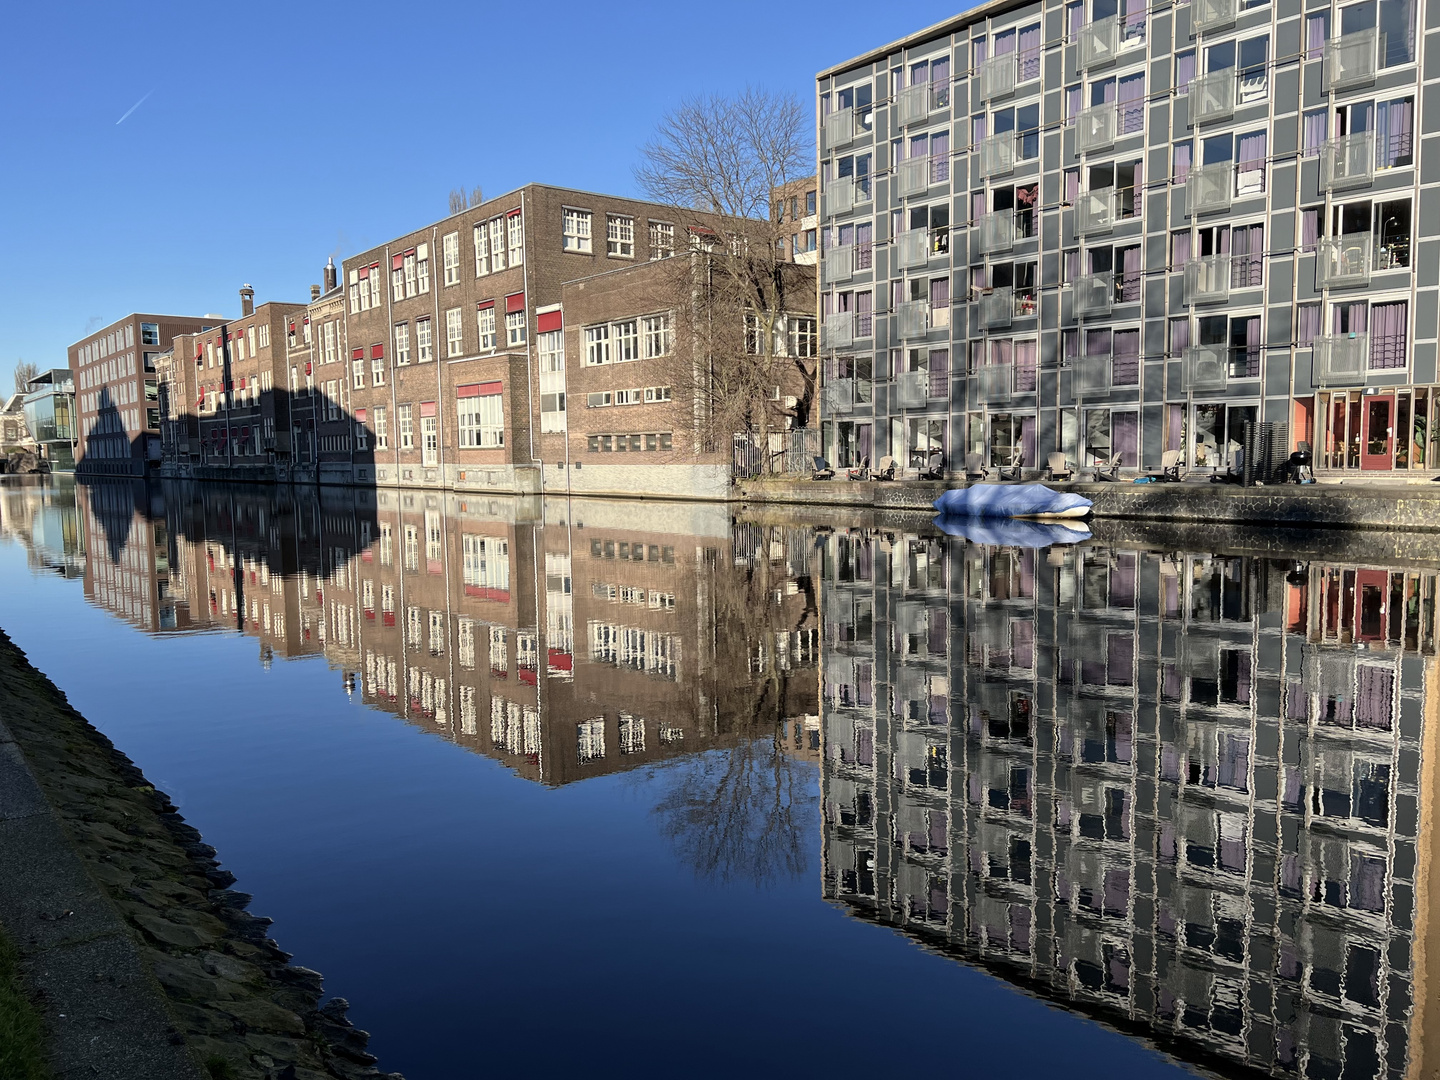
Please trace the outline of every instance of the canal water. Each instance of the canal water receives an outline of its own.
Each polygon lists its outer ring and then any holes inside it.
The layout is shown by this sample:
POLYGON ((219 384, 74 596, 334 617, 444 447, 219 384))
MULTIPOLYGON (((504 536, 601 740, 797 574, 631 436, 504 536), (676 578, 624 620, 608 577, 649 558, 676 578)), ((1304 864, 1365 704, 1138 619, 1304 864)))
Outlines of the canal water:
POLYGON ((1202 1073, 1353 1077, 1422 1075, 1440 1056, 1440 1013, 1425 935, 1440 910, 1436 888, 1436 568, 1375 533, 1277 539, 1211 531, 1196 538, 1102 522, 1080 543, 993 531, 947 536, 923 517, 836 524, 694 504, 482 498, 422 493, 106 484, 0 488, 0 626, 202 831, 296 962, 322 971, 386 1067, 420 1080, 512 1070, 658 1076, 863 1074, 1108 1077, 1202 1073))

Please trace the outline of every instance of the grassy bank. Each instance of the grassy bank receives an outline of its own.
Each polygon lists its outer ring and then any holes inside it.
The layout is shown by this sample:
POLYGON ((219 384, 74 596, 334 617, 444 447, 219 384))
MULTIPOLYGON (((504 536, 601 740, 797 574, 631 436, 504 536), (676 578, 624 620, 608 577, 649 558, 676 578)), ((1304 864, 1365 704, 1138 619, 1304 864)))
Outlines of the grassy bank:
POLYGON ((44 1033, 39 1015, 21 981, 17 953, 8 939, 0 934, 0 1076, 10 1080, 48 1080, 52 1075, 44 1056, 44 1033))

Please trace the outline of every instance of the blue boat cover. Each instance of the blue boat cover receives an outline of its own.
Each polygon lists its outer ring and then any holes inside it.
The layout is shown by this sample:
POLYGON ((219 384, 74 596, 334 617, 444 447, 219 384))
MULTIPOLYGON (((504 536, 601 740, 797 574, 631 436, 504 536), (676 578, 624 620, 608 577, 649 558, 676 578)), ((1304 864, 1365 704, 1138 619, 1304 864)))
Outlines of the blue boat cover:
POLYGON ((1057 515, 1082 507, 1088 511, 1093 504, 1091 500, 1074 493, 1053 490, 1042 484, 992 484, 980 483, 963 488, 946 491, 934 503, 934 508, 942 515, 1006 518, 1057 515))
POLYGON ((948 535, 967 539, 973 543, 991 545, 1034 548, 1082 542, 1091 538, 1091 531, 1082 523, 992 518, 959 517, 951 515, 940 515, 934 519, 934 524, 948 535))

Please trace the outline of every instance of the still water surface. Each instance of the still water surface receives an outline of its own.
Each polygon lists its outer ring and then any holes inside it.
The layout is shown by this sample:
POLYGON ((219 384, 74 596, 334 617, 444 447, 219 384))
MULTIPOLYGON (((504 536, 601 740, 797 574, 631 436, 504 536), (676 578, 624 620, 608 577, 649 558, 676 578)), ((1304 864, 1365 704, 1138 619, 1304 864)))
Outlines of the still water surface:
POLYGON ((1433 567, 1361 558, 1249 557, 1113 537, 1050 550, 965 542, 918 523, 852 529, 733 519, 727 507, 230 488, 100 486, 0 489, 0 624, 212 842, 280 943, 348 1000, 384 1066, 418 1080, 511 1069, 671 1076, 886 1071, 954 1076, 1146 1076, 1201 1071, 1375 1078, 1433 1067, 1437 1003, 1424 993, 1435 755, 1422 752, 1437 726, 1433 567))

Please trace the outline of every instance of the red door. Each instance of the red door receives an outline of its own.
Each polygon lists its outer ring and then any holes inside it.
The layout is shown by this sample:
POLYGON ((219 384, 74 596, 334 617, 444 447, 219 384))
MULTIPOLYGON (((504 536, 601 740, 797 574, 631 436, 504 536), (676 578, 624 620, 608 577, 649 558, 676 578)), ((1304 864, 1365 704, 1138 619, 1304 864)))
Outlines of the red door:
POLYGON ((1389 575, 1387 571, 1357 571, 1355 605, 1357 617, 1354 633, 1355 640, 1367 642, 1382 642, 1386 640, 1388 619, 1389 575))
POLYGON ((1395 399, 1393 395, 1375 395, 1362 398, 1361 470, 1388 470, 1392 468, 1395 399))

